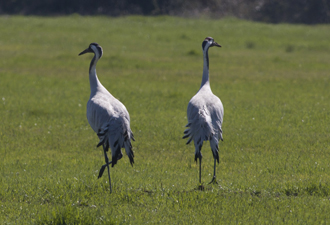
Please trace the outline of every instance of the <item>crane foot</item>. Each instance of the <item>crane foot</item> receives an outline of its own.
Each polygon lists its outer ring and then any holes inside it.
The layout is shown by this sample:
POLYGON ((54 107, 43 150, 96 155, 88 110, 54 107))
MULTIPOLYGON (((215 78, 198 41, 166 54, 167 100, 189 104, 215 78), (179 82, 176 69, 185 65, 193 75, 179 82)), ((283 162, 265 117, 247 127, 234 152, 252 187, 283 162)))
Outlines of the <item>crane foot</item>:
POLYGON ((198 190, 203 191, 205 190, 203 189, 205 189, 203 185, 202 184, 198 186, 198 190))
POLYGON ((218 184, 217 180, 216 182, 216 178, 215 175, 212 179, 212 181, 208 184, 218 184))

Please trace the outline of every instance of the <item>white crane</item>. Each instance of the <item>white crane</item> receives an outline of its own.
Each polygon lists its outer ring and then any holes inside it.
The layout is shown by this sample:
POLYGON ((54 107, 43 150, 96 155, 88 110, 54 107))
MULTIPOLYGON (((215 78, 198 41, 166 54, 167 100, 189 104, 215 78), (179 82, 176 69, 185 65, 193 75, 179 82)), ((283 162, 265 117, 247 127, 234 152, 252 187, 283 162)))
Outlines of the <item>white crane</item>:
POLYGON ((96 43, 91 43, 88 48, 81 52, 79 55, 87 53, 94 53, 94 57, 91 61, 89 69, 89 77, 91 93, 89 100, 87 103, 87 118, 91 127, 97 134, 100 140, 97 146, 98 147, 102 145, 103 147, 105 159, 105 164, 101 167, 98 178, 100 178, 104 171, 105 167, 107 167, 110 187, 110 194, 112 191, 111 181, 110 177, 109 164, 113 167, 122 156, 121 148, 125 148, 131 164, 133 167, 134 159, 133 160, 134 155, 132 150, 131 139, 134 140, 133 134, 130 128, 130 119, 129 114, 125 106, 108 92, 106 88, 100 83, 96 73, 96 65, 98 61, 102 56, 103 52, 102 47, 96 43), (110 163, 107 154, 110 146, 112 156, 112 160, 110 163))
POLYGON ((214 172, 212 181, 210 183, 216 182, 216 160, 219 164, 219 159, 218 148, 219 140, 223 141, 222 132, 222 125, 224 113, 223 105, 219 98, 212 93, 209 80, 209 64, 208 49, 213 46, 222 47, 217 43, 216 43, 212 37, 206 37, 202 44, 203 54, 203 75, 200 88, 196 95, 193 96, 189 102, 187 109, 187 114, 188 124, 185 126, 190 128, 185 130, 183 138, 188 138, 187 145, 194 139, 195 151, 195 159, 196 163, 199 158, 199 181, 201 186, 201 164, 202 156, 201 152, 203 141, 209 141, 214 160, 214 172))

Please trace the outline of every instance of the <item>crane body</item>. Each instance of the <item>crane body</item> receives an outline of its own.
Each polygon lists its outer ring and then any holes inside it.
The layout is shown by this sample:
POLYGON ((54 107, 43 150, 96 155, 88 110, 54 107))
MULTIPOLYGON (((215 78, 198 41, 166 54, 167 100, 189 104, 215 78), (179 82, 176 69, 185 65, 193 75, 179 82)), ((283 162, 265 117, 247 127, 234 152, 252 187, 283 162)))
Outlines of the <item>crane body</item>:
POLYGON ((203 65, 203 75, 201 85, 199 90, 191 99, 188 104, 187 111, 187 115, 188 123, 185 127, 189 127, 184 132, 183 138, 189 138, 187 144, 194 140, 195 150, 195 161, 199 160, 199 181, 201 185, 201 166, 202 156, 201 151, 204 141, 209 141, 214 160, 214 172, 212 182, 216 182, 216 162, 219 162, 219 150, 218 146, 220 140, 223 140, 222 133, 222 127, 224 112, 223 106, 221 100, 217 96, 212 93, 209 80, 209 66, 208 49, 213 46, 222 47, 217 43, 216 43, 212 37, 206 37, 202 44, 204 64, 203 65))
POLYGON ((102 85, 97 76, 96 71, 96 67, 97 61, 101 58, 103 51, 101 47, 96 43, 91 43, 88 48, 79 54, 80 55, 90 52, 95 54, 90 64, 89 73, 90 86, 91 92, 90 97, 87 103, 87 119, 91 127, 98 136, 100 140, 97 146, 98 148, 102 144, 106 163, 101 167, 98 178, 102 176, 105 168, 107 167, 110 187, 110 193, 112 189, 110 176, 109 165, 113 167, 122 156, 121 148, 125 148, 126 153, 128 156, 131 164, 133 167, 134 159, 134 154, 132 150, 131 140, 134 140, 133 134, 130 128, 130 119, 129 114, 126 108, 119 100, 112 96, 108 90, 102 85), (107 154, 109 147, 111 150, 112 160, 110 163, 107 154))

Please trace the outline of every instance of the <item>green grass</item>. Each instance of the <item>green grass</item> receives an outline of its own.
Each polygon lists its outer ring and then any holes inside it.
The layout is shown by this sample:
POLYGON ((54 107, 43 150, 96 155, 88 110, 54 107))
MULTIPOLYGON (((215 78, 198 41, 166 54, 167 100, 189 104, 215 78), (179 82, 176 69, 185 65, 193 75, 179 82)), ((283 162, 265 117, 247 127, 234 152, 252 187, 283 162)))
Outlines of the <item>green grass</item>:
POLYGON ((75 16, 46 18, 40 17, 0 16, 0 43, 0 220, 0 224, 144 224, 148 223, 187 224, 325 224, 330 222, 330 128, 329 100, 330 96, 330 29, 329 25, 310 26, 281 24, 273 25, 243 21, 231 18, 216 20, 167 17, 83 17, 75 16), (106 176, 97 180, 98 171, 104 160, 101 149, 96 148, 97 137, 89 126, 85 114, 89 93, 88 68, 92 55, 77 56, 92 42, 97 42, 104 48, 104 54, 97 67, 98 76, 105 87, 126 105, 131 117, 131 124, 136 140, 133 144, 136 162, 132 168, 126 155, 111 171, 114 193, 110 195, 106 176), (217 167, 218 185, 208 185, 212 175, 213 160, 208 142, 203 147, 202 179, 205 191, 198 191, 198 166, 194 161, 194 147, 181 139, 186 121, 186 107, 191 97, 199 90, 202 72, 202 58, 201 43, 206 36, 211 36, 223 47, 210 49, 210 76, 213 93, 221 98, 225 111, 223 128, 225 141, 220 144, 220 163, 217 167))

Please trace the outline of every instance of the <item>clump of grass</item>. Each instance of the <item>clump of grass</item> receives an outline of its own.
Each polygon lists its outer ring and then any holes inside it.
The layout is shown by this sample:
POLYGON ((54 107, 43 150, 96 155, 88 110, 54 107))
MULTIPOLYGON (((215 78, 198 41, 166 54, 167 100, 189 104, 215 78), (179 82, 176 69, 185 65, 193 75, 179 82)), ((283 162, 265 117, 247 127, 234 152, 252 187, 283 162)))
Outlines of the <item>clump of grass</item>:
POLYGON ((187 55, 193 56, 196 56, 200 54, 195 50, 193 49, 189 51, 188 50, 187 55))
POLYGON ((255 42, 251 41, 247 41, 245 44, 246 48, 249 49, 254 49, 256 45, 255 42))
POLYGON ((290 53, 294 51, 295 49, 294 45, 289 44, 289 46, 288 44, 285 48, 285 52, 290 53))
POLYGON ((184 34, 183 34, 179 37, 184 40, 189 40, 190 38, 188 35, 184 34))
POLYGON ((279 56, 275 56, 273 59, 273 62, 279 63, 277 62, 283 62, 283 61, 279 56))

